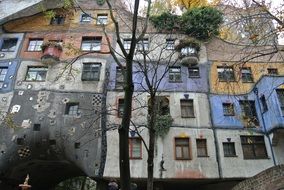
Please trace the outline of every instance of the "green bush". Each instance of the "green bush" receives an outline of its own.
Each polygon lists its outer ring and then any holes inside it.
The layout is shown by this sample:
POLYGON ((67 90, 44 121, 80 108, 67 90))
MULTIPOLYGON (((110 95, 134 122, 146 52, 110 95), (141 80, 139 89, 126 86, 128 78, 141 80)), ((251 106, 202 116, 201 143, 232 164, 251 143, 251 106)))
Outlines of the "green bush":
POLYGON ((165 12, 160 15, 156 16, 154 16, 150 17, 151 22, 153 23, 155 28, 159 31, 171 31, 178 26, 179 26, 180 19, 179 16, 172 14, 168 12, 165 12))
POLYGON ((221 12, 214 8, 210 7, 202 7, 198 8, 193 8, 186 11, 181 17, 181 21, 182 31, 188 35, 200 40, 205 40, 209 39, 213 36, 219 34, 219 28, 223 20, 223 16, 221 12))

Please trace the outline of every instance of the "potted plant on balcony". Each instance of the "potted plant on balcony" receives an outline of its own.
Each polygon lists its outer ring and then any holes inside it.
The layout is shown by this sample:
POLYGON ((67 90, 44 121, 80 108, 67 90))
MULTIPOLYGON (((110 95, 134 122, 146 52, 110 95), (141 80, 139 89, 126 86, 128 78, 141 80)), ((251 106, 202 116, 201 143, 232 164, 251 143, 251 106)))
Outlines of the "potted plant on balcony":
POLYGON ((178 40, 178 44, 176 44, 176 48, 180 53, 181 64, 185 65, 186 66, 192 66, 197 64, 199 60, 198 54, 200 50, 201 43, 197 40, 193 38, 186 38, 179 41, 178 40))
POLYGON ((57 42, 52 42, 48 41, 50 42, 45 42, 41 45, 41 49, 43 54, 41 58, 42 63, 47 64, 53 64, 59 62, 59 58, 62 52, 62 46, 57 42))

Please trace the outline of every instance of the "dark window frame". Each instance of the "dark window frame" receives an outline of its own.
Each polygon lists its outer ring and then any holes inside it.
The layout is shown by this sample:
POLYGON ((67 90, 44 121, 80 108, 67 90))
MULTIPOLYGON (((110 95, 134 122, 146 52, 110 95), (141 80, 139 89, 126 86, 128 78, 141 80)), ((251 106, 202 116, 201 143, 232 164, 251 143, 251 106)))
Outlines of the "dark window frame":
POLYGON ((116 73, 115 84, 115 88, 117 89, 121 89, 119 90, 123 89, 124 83, 124 78, 122 70, 125 68, 116 67, 116 73))
POLYGON ((254 82, 253 77, 253 75, 250 67, 242 67, 241 70, 241 79, 243 83, 252 83, 254 82))
POLYGON ((196 138, 196 145, 197 157, 209 157, 208 154, 208 152, 207 139, 202 138, 198 138, 197 140, 196 138))
POLYGON ((81 50, 86 52, 90 51, 99 52, 101 51, 102 40, 102 36, 84 36, 82 37, 81 46, 81 50))
POLYGON ((268 75, 278 75, 279 73, 278 74, 278 69, 276 68, 267 68, 267 71, 268 75))
POLYGON ((0 51, 5 52, 15 52, 17 47, 18 39, 19 38, 4 38, 2 42, 0 51), (5 47, 6 46, 8 47, 5 47))
POLYGON ((25 76, 25 81, 41 82, 42 82, 46 81, 47 71, 48 71, 48 67, 42 66, 28 66, 26 75, 25 76), (31 72, 35 73, 35 78, 33 77, 29 77, 30 78, 32 79, 28 79, 28 78, 29 73, 33 73, 31 72), (45 79, 40 79, 37 77, 41 76, 39 72, 40 72, 44 73, 43 78, 45 79), (37 70, 37 69, 41 69, 42 70, 37 70))
POLYGON ((30 40, 29 38, 28 48, 27 46, 27 51, 32 52, 37 52, 41 51, 41 47, 43 43, 43 38, 31 38, 30 40), (35 44, 32 44, 33 43, 35 44))
POLYGON ((61 15, 55 15, 52 19, 51 17, 50 24, 51 25, 56 25, 54 26, 59 25, 63 25, 65 22, 65 17, 61 15))
POLYGON ((235 80, 235 75, 233 66, 217 66, 217 68, 218 78, 220 82, 234 82, 235 80))
POLYGON ((91 21, 91 16, 90 15, 86 13, 82 13, 81 16, 80 22, 83 23, 90 23, 91 21))
POLYGON ((169 82, 172 83, 178 83, 182 82, 181 67, 169 67, 169 72, 168 70, 169 74, 169 82))
POLYGON ((175 143, 174 141, 175 145, 175 160, 191 160, 191 150, 190 145, 191 147, 190 138, 188 137, 175 137, 175 143), (181 156, 178 156, 177 153, 178 152, 177 149, 182 149, 180 150, 181 156), (178 142, 179 140, 185 142, 178 142), (188 153, 188 155, 186 155, 186 150, 188 153))
POLYGON ((84 65, 83 66, 81 80, 84 81, 98 81, 100 80, 100 76, 101 68, 102 64, 97 62, 86 62, 82 64, 84 65))
POLYGON ((200 78, 200 72, 199 67, 188 67, 188 77, 191 78, 200 78))
POLYGON ((245 119, 249 119, 249 123, 250 122, 256 126, 250 125, 246 127, 252 127, 259 126, 259 121, 256 109, 255 102, 254 100, 240 100, 239 103, 241 108, 241 112, 244 118, 245 119))
POLYGON ((171 38, 167 39, 166 40, 166 50, 174 50, 175 48, 175 39, 169 39, 171 38))
POLYGON ((235 143, 233 142, 224 142, 222 143, 223 145, 223 149, 224 157, 234 157, 238 156, 236 154, 235 143))
POLYGON ((4 82, 8 72, 8 67, 0 67, 0 82, 4 82))
POLYGON ((137 137, 129 137, 129 159, 142 159, 142 142, 141 138, 137 137), (139 156, 136 156, 134 150, 134 148, 136 148, 139 147, 139 156), (138 146, 136 147, 134 147, 135 143, 137 143, 138 141, 138 146))
POLYGON ((117 117, 122 118, 124 113, 124 100, 125 102, 124 98, 118 98, 117 103, 117 117))
POLYGON ((182 118, 195 118, 194 104, 194 100, 192 99, 180 99, 180 103, 181 115, 182 118))
POLYGON ((281 111, 281 115, 284 116, 284 89, 276 89, 277 99, 278 97, 279 106, 281 111))
POLYGON ((223 115, 226 116, 234 116, 235 115, 234 104, 232 103, 223 102, 222 104, 223 110, 223 115))
POLYGON ((145 38, 141 40, 136 44, 136 50, 139 51, 148 51, 149 49, 149 39, 147 38, 145 38))
POLYGON ((268 159, 267 151, 265 143, 264 136, 240 136, 243 153, 243 158, 246 159, 268 159), (258 150, 262 148, 262 150, 260 151, 258 150))
POLYGON ((65 111, 65 115, 72 116, 78 116, 79 114, 79 102, 70 102, 66 103, 65 111))
POLYGON ((107 25, 108 23, 108 14, 102 14, 104 13, 100 14, 97 14, 97 20, 96 25, 107 25))

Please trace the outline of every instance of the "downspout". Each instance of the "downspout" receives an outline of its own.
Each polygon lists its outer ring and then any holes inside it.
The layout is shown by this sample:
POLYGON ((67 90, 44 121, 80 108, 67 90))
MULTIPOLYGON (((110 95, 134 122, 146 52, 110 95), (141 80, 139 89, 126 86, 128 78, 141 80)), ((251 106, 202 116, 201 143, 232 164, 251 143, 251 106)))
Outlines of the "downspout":
POLYGON ((210 98, 211 90, 210 79, 211 63, 209 65, 209 61, 208 60, 207 69, 207 75, 208 73, 207 82, 208 87, 207 96, 208 104, 209 106, 210 120, 213 132, 214 141, 216 154, 216 159, 218 167, 218 170, 219 178, 223 178, 222 169, 220 159, 220 152, 216 130, 214 126, 213 125, 214 122, 213 121, 211 105, 210 98))
POLYGON ((265 134, 265 135, 268 139, 270 147, 273 160, 274 166, 278 166, 277 165, 275 158, 274 149, 273 149, 271 140, 267 131, 266 125, 263 115, 264 114, 261 110, 261 106, 259 101, 258 92, 258 88, 256 87, 254 87, 253 91, 256 96, 256 100, 259 108, 260 109, 261 117, 262 122, 265 134))

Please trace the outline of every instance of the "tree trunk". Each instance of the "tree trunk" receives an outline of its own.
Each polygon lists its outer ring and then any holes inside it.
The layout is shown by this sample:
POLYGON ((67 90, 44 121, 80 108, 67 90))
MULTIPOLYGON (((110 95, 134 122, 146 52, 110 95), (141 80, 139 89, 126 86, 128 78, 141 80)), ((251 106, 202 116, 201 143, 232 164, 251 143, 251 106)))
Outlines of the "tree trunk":
POLYGON ((129 156, 129 146, 128 142, 129 136, 129 128, 131 116, 132 106, 132 97, 134 89, 134 87, 132 77, 132 59, 127 59, 126 62, 126 73, 124 91, 125 92, 124 99, 124 111, 122 121, 118 131, 119 131, 119 146, 120 176, 120 180, 121 190, 130 190, 130 177, 129 156))
POLYGON ((151 95, 150 104, 151 108, 149 110, 149 132, 149 148, 148 152, 147 169, 148 178, 147 181, 147 190, 153 190, 154 177, 153 174, 154 164, 153 159, 154 161, 155 142, 155 129, 154 129, 156 118, 157 108, 156 101, 156 97, 153 95, 151 95))

